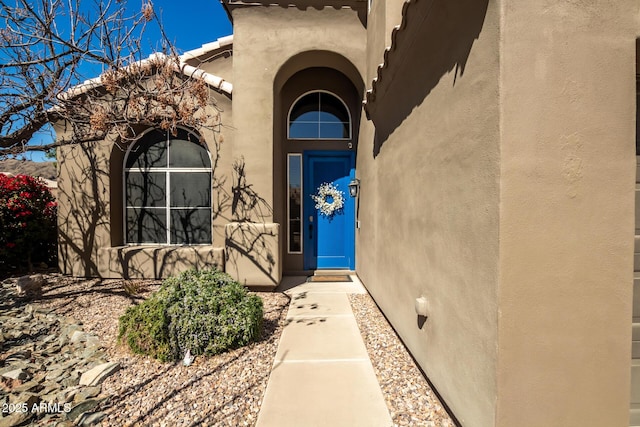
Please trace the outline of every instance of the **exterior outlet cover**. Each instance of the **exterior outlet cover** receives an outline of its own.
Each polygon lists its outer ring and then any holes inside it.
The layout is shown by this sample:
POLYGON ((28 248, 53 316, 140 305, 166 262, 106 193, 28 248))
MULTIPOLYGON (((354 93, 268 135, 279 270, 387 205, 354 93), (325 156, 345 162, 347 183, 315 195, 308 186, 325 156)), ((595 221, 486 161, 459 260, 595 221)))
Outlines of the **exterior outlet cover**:
POLYGON ((427 305, 427 301, 426 297, 420 297, 415 299, 415 309, 416 313, 420 316, 427 317, 428 312, 427 305))

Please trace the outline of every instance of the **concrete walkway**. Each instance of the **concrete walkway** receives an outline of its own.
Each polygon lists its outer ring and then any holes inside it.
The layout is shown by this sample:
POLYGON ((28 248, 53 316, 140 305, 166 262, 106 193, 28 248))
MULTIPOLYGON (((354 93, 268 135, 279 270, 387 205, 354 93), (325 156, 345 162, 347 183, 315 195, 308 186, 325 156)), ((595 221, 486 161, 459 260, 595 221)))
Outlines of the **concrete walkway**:
POLYGON ((356 277, 351 275, 353 282, 333 283, 305 283, 305 277, 285 277, 278 290, 284 290, 291 298, 286 325, 283 331, 257 422, 258 427, 320 427, 329 426, 362 427, 391 426, 392 422, 370 360, 348 300, 347 294, 367 292, 356 277))

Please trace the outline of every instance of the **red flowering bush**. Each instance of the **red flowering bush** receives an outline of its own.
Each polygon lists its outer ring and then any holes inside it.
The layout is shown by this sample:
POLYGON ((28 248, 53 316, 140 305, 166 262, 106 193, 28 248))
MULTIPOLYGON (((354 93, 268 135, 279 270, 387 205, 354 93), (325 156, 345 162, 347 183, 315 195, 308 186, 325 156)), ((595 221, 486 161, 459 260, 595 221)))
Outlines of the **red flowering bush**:
POLYGON ((19 175, 12 177, 0 173, 0 276, 5 276, 9 271, 27 269, 32 270, 33 266, 43 262, 50 266, 55 265, 57 256, 57 229, 56 225, 57 205, 51 193, 42 180, 26 175, 19 175))

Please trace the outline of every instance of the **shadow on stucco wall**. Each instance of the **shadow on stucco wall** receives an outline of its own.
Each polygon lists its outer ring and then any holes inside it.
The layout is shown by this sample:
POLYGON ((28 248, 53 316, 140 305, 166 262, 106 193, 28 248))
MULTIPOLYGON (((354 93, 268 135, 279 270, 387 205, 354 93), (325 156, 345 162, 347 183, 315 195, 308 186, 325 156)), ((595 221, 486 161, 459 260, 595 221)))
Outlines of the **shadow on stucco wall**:
POLYGON ((109 174, 99 156, 97 148, 98 144, 93 142, 66 147, 60 151, 59 155, 64 167, 59 176, 58 189, 59 212, 58 217, 59 241, 59 256, 62 273, 88 277, 98 277, 98 266, 96 260, 96 249, 99 244, 99 230, 107 226, 106 218, 107 206, 106 194, 109 180, 109 174))
MULTIPOLYGON (((190 268, 202 268, 216 266, 229 272, 247 286, 276 286, 279 282, 281 272, 279 238, 279 225, 273 223, 273 209, 248 180, 244 159, 239 159, 232 165, 221 157, 221 144, 214 136, 207 143, 211 158, 211 206, 211 230, 203 226, 199 236, 211 236, 213 244, 155 245, 126 245, 126 238, 124 165, 127 146, 119 143, 117 138, 110 138, 100 141, 61 147, 59 154, 61 161, 60 178, 59 249, 61 270, 66 274, 83 277, 122 278, 164 278, 190 268), (231 177, 223 175, 227 167, 231 173, 231 177)), ((144 236, 158 236, 158 229, 164 230, 166 226, 155 220, 144 224, 144 236)), ((144 186, 137 193, 154 197, 154 188, 144 186)))
POLYGON ((408 2, 403 9, 403 24, 392 38, 392 49, 387 55, 385 67, 379 73, 374 103, 370 108, 370 115, 376 126, 373 154, 376 158, 391 133, 411 114, 412 110, 423 102, 446 74, 454 70, 453 86, 463 76, 471 49, 483 26, 488 6, 488 0, 464 0, 453 2, 445 0, 408 2), (416 53, 410 55, 409 51, 416 53))
MULTIPOLYGON (((247 179, 244 157, 239 159, 233 164, 233 179, 231 211, 232 215, 232 222, 226 226, 226 237, 225 242, 227 261, 226 266, 230 273, 248 284, 252 285, 251 278, 247 278, 240 270, 251 271, 270 282, 273 286, 277 286, 279 279, 277 269, 279 248, 278 247, 278 225, 266 222, 272 218, 273 209, 266 200, 257 193, 247 179)), ((262 278, 255 281, 262 282, 262 278)))
MULTIPOLYGON (((59 155, 61 167, 59 181, 59 199, 60 209, 58 218, 60 267, 63 273, 81 277, 126 278, 163 278, 192 267, 201 268, 215 266, 223 269, 224 263, 222 240, 217 248, 212 245, 174 246, 161 245, 151 246, 125 246, 124 159, 127 146, 108 139, 103 141, 62 146, 59 155)), ((218 239, 224 239, 224 224, 230 221, 231 196, 226 177, 219 170, 221 144, 213 137, 213 141, 207 144, 211 157, 212 189, 211 196, 212 218, 212 230, 208 233, 218 233, 218 239)))
POLYGON ((233 167, 233 176, 231 209, 232 221, 237 222, 263 222, 272 216, 273 210, 266 200, 260 196, 253 188, 253 184, 250 184, 247 180, 245 162, 244 158, 242 157, 235 161, 233 167))
MULTIPOLYGON (((124 217, 123 194, 119 189, 124 189, 123 168, 127 147, 113 144, 110 161, 110 175, 111 185, 110 198, 111 248, 99 251, 102 264, 102 277, 120 276, 127 279, 147 277, 164 278, 176 273, 193 267, 198 268, 213 267, 224 269, 223 249, 221 244, 217 248, 211 245, 197 246, 125 246, 126 225, 123 221, 124 217)), ((224 238, 224 232, 219 224, 229 222, 229 213, 232 199, 227 187, 227 177, 220 172, 222 142, 216 132, 207 139, 206 145, 210 155, 211 165, 211 218, 212 224, 211 237, 214 243, 224 238)), ((139 128, 137 133, 144 134, 145 128, 139 128)), ((197 138, 204 144, 202 137, 197 138)))
POLYGON ((101 272, 103 276, 120 277, 125 279, 142 278, 154 278, 159 279, 169 277, 179 272, 193 268, 199 269, 212 268, 223 269, 223 248, 203 247, 133 247, 125 247, 113 248, 100 256, 102 262, 108 270, 101 272))

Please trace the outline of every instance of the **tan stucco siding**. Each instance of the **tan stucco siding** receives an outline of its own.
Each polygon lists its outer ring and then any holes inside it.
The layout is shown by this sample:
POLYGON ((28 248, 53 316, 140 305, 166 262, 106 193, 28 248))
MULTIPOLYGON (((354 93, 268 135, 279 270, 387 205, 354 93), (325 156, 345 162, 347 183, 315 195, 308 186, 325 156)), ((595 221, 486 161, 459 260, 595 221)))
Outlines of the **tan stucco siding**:
MULTIPOLYGON (((366 40, 365 30, 356 12, 350 9, 337 10, 329 7, 319 10, 313 8, 303 9, 275 7, 256 7, 234 10, 234 53, 233 70, 234 80, 235 140, 233 154, 236 158, 242 156, 245 160, 247 179, 255 191, 273 210, 274 204, 274 164, 274 85, 277 74, 288 60, 298 54, 310 51, 329 51, 343 56, 363 72, 366 40), (255 31, 264 28, 269 31, 255 31)), ((254 216, 253 220, 271 222, 274 216, 270 214, 259 218, 254 216)))
POLYGON ((220 126, 213 129, 203 129, 202 136, 206 142, 211 156, 214 180, 212 184, 213 245, 217 247, 224 246, 225 236, 224 228, 231 216, 230 207, 232 199, 234 177, 232 152, 234 141, 234 119, 232 107, 232 100, 223 94, 212 91, 213 101, 219 111, 220 126))
MULTIPOLYGON (((449 5, 433 2, 422 31, 408 25, 404 41, 413 40, 401 56, 390 57, 371 106, 376 129, 363 122, 357 170, 362 183, 360 218, 362 226, 357 239, 358 273, 416 358, 464 426, 541 426, 624 425, 628 424, 632 282, 634 165, 634 58, 638 8, 630 0, 612 6, 609 2, 533 3, 504 1, 482 4, 449 5), (411 304, 423 294, 430 302, 430 314, 421 330, 411 304), (477 40, 472 29, 481 23, 477 40), (399 82, 412 81, 405 89, 399 82)), ((380 40, 382 24, 370 19, 369 39, 380 40)))
POLYGON ((197 67, 208 73, 212 74, 219 77, 232 84, 234 83, 232 71, 233 65, 232 46, 228 46, 228 51, 217 52, 211 55, 213 60, 207 61, 208 57, 206 55, 201 58, 202 62, 193 61, 197 67))
MULTIPOLYGON (((84 277, 165 277, 183 270, 189 265, 217 265, 223 267, 222 249, 225 244, 225 226, 229 220, 232 197, 233 173, 231 151, 234 136, 227 130, 233 128, 230 98, 212 89, 210 95, 221 112, 222 127, 216 126, 214 121, 200 131, 201 140, 205 143, 211 155, 213 171, 212 192, 212 244, 191 251, 177 246, 158 245, 138 251, 126 249, 124 231, 123 163, 128 144, 114 135, 99 141, 72 145, 63 144, 58 150, 59 171, 58 184, 59 265, 62 273, 84 277)), ((64 123, 56 123, 56 133, 59 141, 70 138, 70 134, 64 123)), ((140 133, 146 128, 140 127, 140 133)))
MULTIPOLYGON (((499 214, 499 114, 498 9, 496 5, 462 4, 435 2, 427 20, 411 29, 412 46, 398 44, 398 49, 404 49, 399 62, 390 62, 384 86, 378 93, 375 138, 370 123, 363 123, 358 155, 357 172, 362 188, 357 246, 357 270, 364 283, 453 412, 465 426, 494 426, 495 420, 497 345, 499 214), (413 302, 422 295, 429 300, 429 316, 421 328, 413 302)), ((371 37, 383 29, 370 26, 368 30, 371 37)))
POLYGON ((202 269, 215 267, 224 270, 224 248, 210 245, 182 246, 170 246, 130 245, 132 246, 102 247, 98 249, 98 268, 99 276, 105 278, 125 278, 129 279, 138 278, 166 278, 191 268, 202 269))
MULTIPOLYGON (((110 207, 108 195, 110 187, 109 164, 110 143, 105 141, 92 143, 59 147, 57 155, 59 164, 58 173, 58 209, 59 255, 60 270, 67 275, 93 277, 98 275, 97 249, 101 247, 110 246, 111 242, 110 231, 110 207)), ((60 138, 64 133, 64 127, 58 125, 56 132, 60 138)))
POLYGON ((367 25, 366 77, 365 81, 368 86, 376 76, 377 68, 380 63, 383 56, 384 49, 389 45, 390 34, 386 34, 384 21, 386 13, 386 2, 382 1, 373 1, 371 5, 371 9, 368 16, 367 25))
POLYGON ((637 27, 637 1, 616 1, 531 2, 503 1, 501 64, 501 111, 500 298, 497 426, 628 426, 631 328, 633 230, 635 167, 634 142, 634 43, 637 27))

